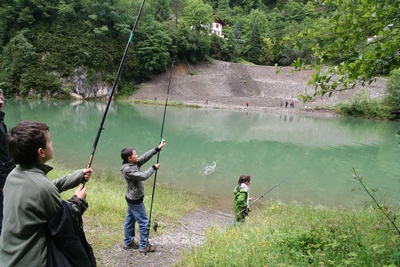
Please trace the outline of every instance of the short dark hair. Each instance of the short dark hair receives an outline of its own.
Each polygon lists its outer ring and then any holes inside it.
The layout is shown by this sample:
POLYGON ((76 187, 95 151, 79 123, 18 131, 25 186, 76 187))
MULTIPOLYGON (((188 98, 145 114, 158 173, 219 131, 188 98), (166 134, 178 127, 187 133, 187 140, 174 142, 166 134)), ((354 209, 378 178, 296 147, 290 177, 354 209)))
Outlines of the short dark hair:
POLYGON ((128 157, 131 157, 133 152, 136 149, 132 148, 128 147, 129 148, 124 148, 121 152, 121 157, 123 161, 123 164, 128 163, 128 157))
POLYGON ((38 154, 38 149, 41 148, 46 149, 46 138, 45 133, 49 131, 49 127, 45 123, 28 121, 22 121, 13 127, 10 132, 6 137, 6 144, 10 155, 13 159, 16 164, 24 164, 35 162, 37 161, 38 154))

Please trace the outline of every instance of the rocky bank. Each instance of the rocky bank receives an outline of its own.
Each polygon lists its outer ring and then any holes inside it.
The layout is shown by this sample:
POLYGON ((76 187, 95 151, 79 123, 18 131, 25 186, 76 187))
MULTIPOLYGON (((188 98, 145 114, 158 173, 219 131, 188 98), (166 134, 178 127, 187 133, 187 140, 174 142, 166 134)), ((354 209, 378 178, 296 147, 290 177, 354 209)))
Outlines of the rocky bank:
MULTIPOLYGON (((292 112, 315 111, 320 108, 332 106, 337 103, 349 99, 363 87, 334 93, 331 97, 317 97, 311 102, 303 103, 297 96, 305 93, 312 94, 313 90, 307 83, 314 71, 295 71, 290 67, 283 67, 278 74, 275 66, 263 66, 247 65, 214 60, 208 62, 194 65, 186 64, 178 64, 173 66, 170 86, 169 84, 171 67, 164 73, 157 76, 151 81, 142 84, 140 90, 130 97, 134 99, 164 100, 169 87, 169 101, 175 101, 203 106, 236 109, 246 108, 250 110, 267 111, 278 111, 282 102, 295 100, 295 109, 291 109, 292 112)), ((387 80, 379 77, 376 82, 364 88, 372 98, 381 98, 384 94, 387 80)))

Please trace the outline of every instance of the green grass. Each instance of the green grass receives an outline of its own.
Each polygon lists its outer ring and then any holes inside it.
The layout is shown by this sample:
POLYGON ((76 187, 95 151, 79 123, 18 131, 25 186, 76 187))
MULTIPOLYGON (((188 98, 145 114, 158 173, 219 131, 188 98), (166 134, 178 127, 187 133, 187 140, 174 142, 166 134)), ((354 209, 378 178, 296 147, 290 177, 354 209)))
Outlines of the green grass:
MULTIPOLYGON (((133 100, 133 103, 139 104, 154 105, 159 105, 164 106, 165 104, 165 100, 160 101, 156 100, 144 99, 137 99, 133 100)), ((198 108, 202 108, 202 106, 194 104, 184 104, 183 102, 179 101, 168 101, 168 106, 179 107, 198 108)))
MULTIPOLYGON (((295 203, 286 203, 270 202, 263 205, 260 201, 253 209, 245 223, 224 228, 211 228, 206 231, 206 242, 184 254, 175 266, 209 266, 215 267, 222 266, 316 266, 320 267, 337 266, 376 266, 389 267, 400 266, 400 236, 387 219, 381 212, 370 205, 364 209, 357 208, 351 209, 329 208, 318 206, 307 206, 295 203)), ((86 185, 89 208, 84 215, 85 232, 89 242, 93 246, 95 253, 116 244, 122 244, 123 236, 123 223, 125 216, 126 204, 124 198, 126 187, 124 179, 110 175, 93 175, 86 185)), ((176 224, 176 219, 196 208, 206 204, 205 198, 183 190, 179 190, 163 185, 157 185, 151 222, 158 222, 160 227, 156 234, 163 234, 173 229, 169 226, 176 224)), ((149 179, 145 189, 146 193, 145 204, 149 212, 153 180, 149 179)), ((71 172, 59 166, 48 175, 52 179, 71 172)), ((64 199, 70 198, 75 190, 62 193, 64 199)))
MULTIPOLYGON (((114 177, 110 174, 106 174, 98 175, 94 172, 90 179, 86 184, 87 192, 87 199, 89 206, 83 217, 86 237, 93 248, 95 253, 102 249, 107 248, 115 244, 123 242, 123 224, 127 205, 125 200, 126 184, 125 180, 120 177, 114 177)), ((199 196, 181 189, 176 189, 163 185, 157 184, 154 197, 151 222, 158 222, 159 227, 156 233, 152 232, 150 234, 161 234, 171 229, 165 225, 176 224, 176 219, 205 203, 204 196, 199 196)), ((148 214, 151 206, 151 197, 154 181, 154 177, 151 178, 145 182, 145 197, 144 201, 148 214)), ((50 165, 56 167, 48 175, 51 180, 72 172, 72 170, 69 170, 52 162, 50 165)), ((72 189, 61 194, 62 198, 66 200, 74 195, 75 189, 72 189)))
POLYGON ((250 213, 245 223, 224 229, 209 229, 207 233, 207 240, 205 244, 186 254, 176 266, 277 266, 399 266, 400 260, 399 236, 387 223, 381 214, 374 209, 360 210, 344 210, 320 207, 308 207, 297 204, 283 204, 271 203, 266 206, 250 213))

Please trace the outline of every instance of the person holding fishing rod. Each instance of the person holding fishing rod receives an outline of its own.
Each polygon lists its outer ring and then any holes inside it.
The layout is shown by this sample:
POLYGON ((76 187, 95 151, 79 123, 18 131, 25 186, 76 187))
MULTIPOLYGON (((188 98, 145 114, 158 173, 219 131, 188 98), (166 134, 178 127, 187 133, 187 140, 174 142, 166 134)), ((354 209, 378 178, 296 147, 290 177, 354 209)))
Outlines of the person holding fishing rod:
POLYGON ((135 149, 130 147, 124 148, 121 152, 121 157, 123 161, 121 169, 120 169, 127 183, 127 190, 125 196, 126 201, 128 205, 124 225, 124 244, 123 249, 138 249, 142 253, 153 252, 156 250, 156 246, 149 244, 147 240, 149 221, 143 201, 144 197, 144 186, 143 181, 147 180, 155 171, 160 168, 160 164, 156 163, 143 172, 139 168, 148 161, 162 149, 165 145, 165 140, 163 139, 157 147, 148 151, 139 158, 135 149), (139 226, 140 238, 139 244, 134 241, 135 235, 135 223, 137 222, 139 226))
POLYGON ((83 228, 82 215, 88 207, 86 200, 86 188, 80 183, 83 179, 88 180, 92 172, 92 168, 80 169, 50 182, 46 175, 53 168, 45 163, 53 158, 53 146, 50 136, 49 127, 45 124, 40 122, 22 121, 13 127, 6 137, 6 144, 10 155, 18 166, 10 172, 4 186, 4 217, 3 230, 0 240, 0 267, 7 266, 34 266, 38 267, 53 266, 85 266, 89 267, 96 266, 93 252, 84 235, 83 228), (78 186, 74 196, 66 202, 61 198, 60 193, 78 186))
POLYGON ((234 205, 235 223, 238 222, 244 222, 245 220, 245 216, 247 216, 249 211, 248 206, 249 208, 249 202, 254 200, 254 198, 253 197, 249 197, 249 192, 250 188, 249 187, 251 182, 251 178, 248 174, 244 174, 239 177, 238 184, 239 185, 235 188, 233 192, 234 196, 234 205))

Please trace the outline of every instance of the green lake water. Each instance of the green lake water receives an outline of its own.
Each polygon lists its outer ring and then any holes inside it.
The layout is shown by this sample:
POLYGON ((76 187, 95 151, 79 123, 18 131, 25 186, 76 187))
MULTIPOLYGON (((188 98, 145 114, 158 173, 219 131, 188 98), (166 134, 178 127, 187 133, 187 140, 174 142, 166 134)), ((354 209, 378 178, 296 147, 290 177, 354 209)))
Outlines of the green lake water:
MULTIPOLYGON (((368 188, 377 188, 386 201, 393 205, 399 205, 400 173, 400 148, 395 134, 400 128, 400 123, 349 118, 318 118, 298 114, 270 113, 167 107, 163 136, 167 144, 160 154, 159 161, 161 165, 157 175, 157 182, 185 189, 208 196, 216 205, 227 207, 232 205, 232 192, 241 174, 249 174, 252 178, 250 194, 256 198, 290 175, 292 176, 266 195, 263 199, 275 199, 287 202, 292 201, 307 204, 321 204, 327 206, 359 206, 369 199, 363 190, 351 190, 362 186, 352 178, 352 167, 358 168, 368 188)), ((49 125, 53 143, 55 160, 71 168, 86 168, 106 106, 106 102, 70 101, 41 101, 7 100, 4 109, 6 113, 5 121, 9 129, 21 120, 31 120, 44 122, 49 125)), ((139 155, 156 146, 160 140, 164 106, 152 106, 113 102, 110 106, 92 163, 95 172, 112 172, 122 179, 119 171, 121 164, 120 151, 125 147, 134 147, 139 155)), ((156 155, 142 170, 157 162, 156 155)), ((93 178, 86 186, 96 182, 93 178)))

